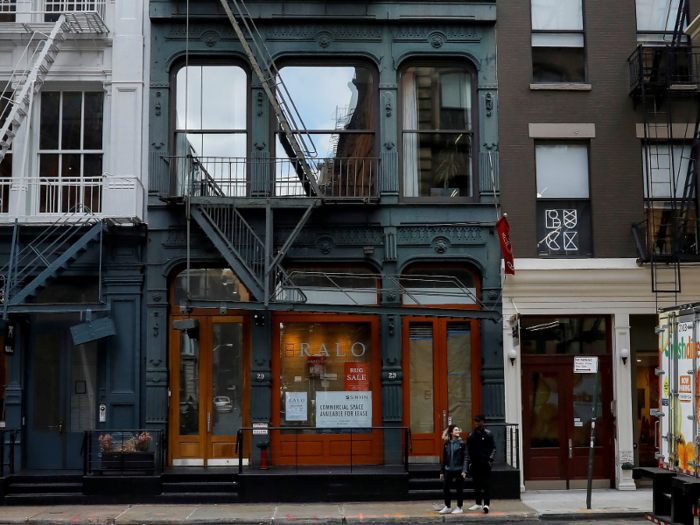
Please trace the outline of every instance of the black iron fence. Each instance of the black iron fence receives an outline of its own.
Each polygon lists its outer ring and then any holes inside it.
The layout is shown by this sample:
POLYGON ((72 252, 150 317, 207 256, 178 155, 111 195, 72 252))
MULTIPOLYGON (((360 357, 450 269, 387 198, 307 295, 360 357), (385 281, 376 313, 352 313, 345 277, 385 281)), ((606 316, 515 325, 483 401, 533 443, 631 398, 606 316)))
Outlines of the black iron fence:
POLYGON ((485 425, 493 434, 496 447, 496 461, 501 461, 516 469, 520 469, 520 429, 518 424, 510 423, 489 423, 485 425))
POLYGON ((630 70, 630 89, 633 94, 644 89, 650 93, 660 89, 665 89, 671 86, 682 87, 700 84, 700 47, 686 46, 673 47, 669 45, 639 45, 628 59, 630 70))
POLYGON ((21 430, 0 429, 0 479, 6 475, 13 475, 15 471, 15 454, 16 444, 21 430))
POLYGON ((142 429, 130 429, 128 430, 93 430, 85 431, 82 451, 84 475, 94 474, 103 475, 162 475, 164 464, 164 435, 162 430, 142 429))
MULTIPOLYGON (((350 468, 350 472, 361 465, 388 465, 401 466, 408 472, 409 456, 412 446, 410 428, 401 426, 395 427, 380 427, 324 428, 293 426, 281 426, 261 428, 245 427, 238 430, 235 449, 238 457, 239 473, 242 473, 246 446, 253 454, 253 448, 266 449, 259 454, 265 454, 269 464, 274 464, 275 456, 284 449, 284 464, 299 468, 299 463, 308 464, 309 458, 314 456, 309 453, 309 448, 317 445, 312 441, 320 436, 336 436, 336 446, 343 449, 334 455, 336 461, 341 461, 350 468), (388 439, 394 439, 396 444, 400 444, 400 453, 384 455, 384 442, 388 439), (250 440, 256 433, 259 440, 254 448, 250 440), (275 447, 271 448, 270 434, 274 434, 275 447)), ((313 464, 323 464, 314 461, 313 464)))
POLYGON ((379 195, 378 183, 380 159, 369 157, 345 158, 311 158, 304 161, 286 158, 200 157, 191 155, 173 156, 158 152, 151 152, 149 171, 149 193, 161 195, 203 197, 258 198, 290 198, 319 197, 332 200, 369 202, 378 200, 379 195), (311 177, 321 193, 316 196, 307 177, 311 177))

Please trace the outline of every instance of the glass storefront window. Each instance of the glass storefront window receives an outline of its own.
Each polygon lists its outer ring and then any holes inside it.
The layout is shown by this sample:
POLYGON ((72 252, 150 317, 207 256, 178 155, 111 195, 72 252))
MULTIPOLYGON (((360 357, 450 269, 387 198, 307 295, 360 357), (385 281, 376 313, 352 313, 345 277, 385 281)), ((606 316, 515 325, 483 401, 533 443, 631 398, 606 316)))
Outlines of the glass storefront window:
POLYGON ((195 436, 199 435, 199 339, 189 336, 188 332, 184 330, 180 332, 180 390, 179 394, 180 414, 180 436, 195 436))
POLYGON ((306 429, 301 433, 337 433, 372 426, 372 402, 371 379, 372 332, 371 323, 295 323, 280 323, 280 422, 282 426, 311 427, 317 430, 306 429))
POLYGON ((412 433, 434 433, 434 421, 433 412, 434 408, 433 331, 432 323, 411 323, 409 329, 409 362, 410 420, 410 427, 412 433))
MULTIPOLYGON (((244 302, 250 301, 250 294, 232 270, 228 268, 209 268, 205 269, 189 269, 190 283, 190 295, 192 300, 210 300, 244 302)), ((174 304, 178 304, 182 301, 187 299, 187 279, 188 271, 186 270, 176 276, 174 286, 174 304)))
POLYGON ((584 317, 562 318, 540 317, 522 317, 521 324, 522 354, 534 355, 604 355, 609 353, 608 336, 609 325, 606 317, 584 317))

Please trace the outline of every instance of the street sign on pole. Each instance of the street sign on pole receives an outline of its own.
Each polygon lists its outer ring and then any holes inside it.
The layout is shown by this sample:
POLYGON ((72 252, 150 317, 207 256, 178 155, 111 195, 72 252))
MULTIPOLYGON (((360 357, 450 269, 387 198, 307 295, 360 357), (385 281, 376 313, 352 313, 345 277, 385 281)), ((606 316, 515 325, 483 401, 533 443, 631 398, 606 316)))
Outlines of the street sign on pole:
POLYGON ((598 383, 597 379, 598 367, 598 357, 578 356, 574 356, 574 373, 583 374, 595 374, 592 410, 590 443, 588 468, 587 495, 586 501, 587 509, 591 510, 592 486, 592 482, 594 459, 595 432, 597 415, 598 393, 598 383))

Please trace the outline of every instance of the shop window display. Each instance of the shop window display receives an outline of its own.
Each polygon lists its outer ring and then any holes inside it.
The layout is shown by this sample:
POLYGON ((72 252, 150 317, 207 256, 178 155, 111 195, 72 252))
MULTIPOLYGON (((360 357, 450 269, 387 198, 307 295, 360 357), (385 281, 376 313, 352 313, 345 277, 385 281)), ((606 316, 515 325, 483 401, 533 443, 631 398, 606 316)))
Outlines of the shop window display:
POLYGON ((283 426, 306 428, 299 433, 336 433, 349 432, 351 427, 356 434, 359 428, 372 426, 371 356, 372 350, 372 329, 370 323, 302 323, 280 323, 280 421, 283 426))

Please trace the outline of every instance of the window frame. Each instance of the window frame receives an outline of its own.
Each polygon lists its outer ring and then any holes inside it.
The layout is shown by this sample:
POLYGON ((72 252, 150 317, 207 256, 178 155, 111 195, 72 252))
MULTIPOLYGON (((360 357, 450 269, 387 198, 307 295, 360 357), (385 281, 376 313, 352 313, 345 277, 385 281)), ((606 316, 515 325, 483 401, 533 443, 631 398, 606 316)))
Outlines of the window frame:
POLYGON ((16 23, 17 5, 17 0, 4 0, 0 5, 0 23, 16 23))
MULTIPOLYGON (((672 37, 674 28, 667 30, 647 30, 643 31, 639 29, 639 22, 637 8, 637 0, 635 0, 635 32, 637 43, 649 45, 664 45, 669 42, 670 42, 671 38, 664 38, 668 35, 672 37), (658 35, 661 39, 641 39, 639 38, 644 35, 658 35)), ((686 17, 687 23, 691 22, 689 6, 686 2, 686 17)), ((682 41, 687 43, 689 37, 686 35, 682 35, 682 41)), ((669 0, 669 4, 672 5, 674 0, 669 0)), ((673 21, 673 25, 675 28, 675 18, 673 21)))
POLYGON ((569 84, 584 85, 589 83, 588 56, 588 52, 586 12, 586 0, 581 0, 582 29, 578 30, 535 30, 532 26, 532 0, 529 0, 530 6, 530 44, 531 58, 530 62, 531 68, 531 83, 535 85, 559 84, 569 84), (583 80, 579 82, 536 82, 534 76, 534 61, 532 41, 533 34, 580 34, 583 38, 583 48, 584 76, 583 80))
POLYGON ((587 226, 589 231, 590 241, 590 254, 582 254, 568 255, 565 251, 561 254, 541 254, 537 245, 540 241, 544 242, 544 238, 539 240, 539 234, 536 233, 536 243, 535 248, 537 252, 537 258, 542 259, 586 259, 595 257, 593 226, 593 205, 591 181, 591 141, 588 139, 537 140, 536 138, 533 142, 533 153, 535 180, 535 230, 537 232, 539 223, 538 202, 565 202, 588 203, 590 217, 587 226), (576 198, 558 197, 554 198, 537 197, 537 171, 536 152, 537 146, 546 145, 580 145, 583 144, 586 146, 587 156, 588 198, 584 198, 580 197, 576 198))
POLYGON ((397 128, 398 176, 399 202, 403 204, 467 204, 480 202, 479 174, 480 134, 480 107, 478 93, 478 75, 476 67, 468 59, 455 58, 451 61, 447 56, 429 60, 425 58, 408 60, 401 64, 397 70, 397 101, 396 105, 397 117, 397 128), (471 145, 471 189, 472 195, 468 197, 432 197, 426 196, 408 197, 404 195, 404 166, 403 143, 405 133, 414 133, 449 134, 464 133, 466 130, 404 130, 404 94, 402 84, 402 77, 410 67, 428 67, 462 69, 469 75, 472 101, 471 114, 471 145))
MULTIPOLYGON (((361 135, 372 135, 374 156, 369 158, 380 158, 380 130, 379 105, 380 101, 379 90, 380 75, 376 64, 370 60, 354 57, 335 57, 331 58, 323 57, 288 57, 276 61, 280 73, 285 67, 314 67, 318 68, 329 67, 364 67, 371 73, 373 81, 373 94, 372 98, 373 108, 372 128, 361 130, 336 130, 308 129, 298 134, 305 135, 321 135, 350 135, 354 134, 361 135)), ((274 158, 287 158, 279 157, 277 149, 277 134, 282 133, 278 129, 278 123, 274 112, 270 110, 269 115, 270 145, 270 155, 274 158)), ((317 158, 327 158, 325 154, 321 155, 316 143, 314 144, 319 154, 317 158)))
MULTIPOLYGON (((104 178, 105 171, 106 147, 105 148, 107 128, 105 124, 106 116, 106 93, 102 90, 87 89, 69 89, 57 90, 49 89, 41 92, 38 105, 38 131, 36 139, 36 153, 37 163, 35 168, 36 178, 40 180, 39 185, 39 194, 33 198, 38 199, 37 214, 62 214, 71 209, 64 209, 63 192, 67 187, 70 195, 71 188, 79 188, 82 198, 76 200, 75 205, 85 206, 85 193, 90 187, 84 185, 85 179, 104 178), (80 149, 64 149, 62 142, 63 135, 64 99, 64 93, 79 93, 81 97, 80 149), (85 149, 85 96, 89 93, 100 94, 102 98, 102 147, 98 149, 85 149), (53 149, 41 149, 41 143, 42 128, 41 123, 41 114, 44 94, 55 93, 60 94, 59 101, 57 148, 53 149), (64 178, 62 173, 63 163, 62 159, 64 155, 80 155, 80 174, 69 179, 80 179, 80 185, 62 182, 64 178), (56 181, 56 186, 41 183, 42 176, 41 171, 42 155, 56 155, 58 159, 58 177, 45 177, 47 179, 56 181), (101 155, 101 164, 100 175, 95 177, 85 177, 85 155, 101 155), (48 197, 51 203, 56 206, 56 209, 41 211, 41 207, 44 200, 41 194, 47 188, 60 188, 55 197, 48 197)), ((92 187, 91 205, 97 199, 99 203, 99 210, 95 210, 93 206, 88 207, 92 213, 102 213, 104 206, 104 199, 103 188, 99 185, 92 187)), ((52 194, 57 190, 51 189, 52 194)))
MULTIPOLYGON (((224 130, 206 130, 206 133, 202 130, 192 130, 203 134, 209 134, 239 132, 246 137, 246 148, 245 152, 246 164, 251 157, 252 121, 252 82, 251 69, 248 63, 236 56, 216 57, 194 56, 187 60, 183 57, 176 61, 171 68, 169 76, 170 91, 168 109, 168 150, 171 155, 176 155, 177 133, 187 133, 189 129, 178 129, 177 124, 177 76, 180 70, 188 66, 231 66, 240 67, 246 75, 246 111, 245 120, 246 126, 245 130, 239 130, 235 128, 224 130)), ((174 192, 177 187, 177 170, 170 170, 170 191, 174 192)), ((251 170, 247 168, 245 183, 247 188, 251 181, 251 170)))
MULTIPOLYGON (((465 304, 453 303, 425 305, 424 308, 443 308, 473 310, 481 310, 479 303, 481 299, 483 278, 479 270, 474 265, 467 263, 450 262, 442 264, 436 262, 424 261, 416 261, 407 264, 401 269, 400 278, 401 285, 405 287, 403 277, 408 276, 406 272, 409 271, 418 270, 418 275, 424 275, 429 276, 433 270, 443 270, 456 269, 463 270, 471 274, 474 280, 475 295, 477 300, 472 304, 465 304)), ((401 307, 415 307, 418 305, 408 304, 404 304, 403 298, 401 298, 401 307)), ((468 283, 462 283, 466 288, 468 283)), ((445 277, 439 275, 437 277, 445 277)))

